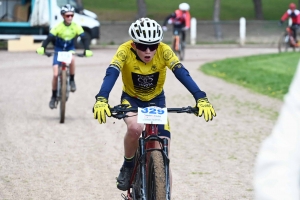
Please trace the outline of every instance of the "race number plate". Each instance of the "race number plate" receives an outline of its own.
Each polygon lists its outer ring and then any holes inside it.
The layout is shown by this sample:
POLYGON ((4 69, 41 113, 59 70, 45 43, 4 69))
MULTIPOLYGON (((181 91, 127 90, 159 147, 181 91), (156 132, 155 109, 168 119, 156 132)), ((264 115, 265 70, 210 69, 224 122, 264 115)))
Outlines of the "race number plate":
POLYGON ((61 62, 67 63, 67 64, 71 63, 72 57, 72 53, 70 52, 58 52, 58 55, 57 60, 61 62))
POLYGON ((138 123, 151 124, 167 124, 167 108, 151 107, 147 107, 145 108, 138 108, 138 123))

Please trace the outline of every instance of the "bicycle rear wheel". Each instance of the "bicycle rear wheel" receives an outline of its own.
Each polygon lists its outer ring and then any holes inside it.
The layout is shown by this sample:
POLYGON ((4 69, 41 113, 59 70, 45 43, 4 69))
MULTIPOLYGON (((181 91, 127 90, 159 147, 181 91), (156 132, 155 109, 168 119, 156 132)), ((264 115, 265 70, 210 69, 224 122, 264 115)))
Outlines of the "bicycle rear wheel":
POLYGON ((165 173, 164 160, 161 152, 159 151, 152 151, 150 154, 150 158, 147 168, 148 166, 148 170, 147 191, 147 200, 165 200, 166 198, 166 177, 165 173))
POLYGON ((61 92, 60 109, 60 123, 64 123, 65 117, 66 100, 66 95, 67 89, 66 82, 67 74, 66 70, 62 70, 61 76, 62 74, 61 81, 61 92))

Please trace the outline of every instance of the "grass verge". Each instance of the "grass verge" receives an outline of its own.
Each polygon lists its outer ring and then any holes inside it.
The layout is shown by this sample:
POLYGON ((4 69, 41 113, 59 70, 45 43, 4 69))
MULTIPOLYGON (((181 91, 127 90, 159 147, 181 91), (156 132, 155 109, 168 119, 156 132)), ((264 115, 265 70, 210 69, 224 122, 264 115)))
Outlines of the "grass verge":
MULTIPOLYGON (((83 2, 86 9, 93 11, 99 16, 100 21, 120 20, 123 21, 133 20, 136 16, 137 12, 137 5, 136 1, 104 0, 90 0, 83 2)), ((253 1, 247 0, 228 0, 224 1, 221 1, 221 5, 220 20, 237 20, 241 17, 244 17, 248 20, 255 19, 254 6, 253 1)), ((183 0, 145 0, 147 7, 147 16, 156 20, 162 20, 174 11, 183 0)), ((290 0, 262 0, 262 6, 264 18, 266 20, 279 20, 288 7, 290 0)), ((187 0, 184 2, 189 3, 191 15, 199 20, 212 20, 213 18, 214 1, 202 0, 187 0)))
POLYGON ((259 55, 236 58, 230 58, 209 63, 207 63, 201 66, 200 70, 206 74, 218 77, 223 79, 229 82, 237 84, 243 86, 252 90, 259 93, 267 95, 271 97, 277 98, 282 100, 284 95, 287 93, 290 84, 294 74, 300 57, 299 52, 293 52, 291 53, 271 54, 259 55))

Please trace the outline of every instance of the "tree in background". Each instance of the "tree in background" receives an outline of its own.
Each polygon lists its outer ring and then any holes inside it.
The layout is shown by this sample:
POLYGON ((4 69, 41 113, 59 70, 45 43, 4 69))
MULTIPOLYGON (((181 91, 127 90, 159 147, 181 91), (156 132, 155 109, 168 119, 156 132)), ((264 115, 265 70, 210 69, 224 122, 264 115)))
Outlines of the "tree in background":
POLYGON ((147 9, 145 0, 137 0, 137 7, 138 11, 137 15, 137 19, 144 17, 148 16, 147 15, 147 9))
POLYGON ((262 0, 253 0, 254 6, 255 15, 255 19, 259 20, 263 20, 264 19, 263 15, 262 6, 262 0))
POLYGON ((215 37, 216 35, 217 40, 221 40, 222 34, 220 22, 220 9, 221 5, 220 4, 221 0, 215 0, 214 3, 214 9, 213 18, 215 33, 215 37))

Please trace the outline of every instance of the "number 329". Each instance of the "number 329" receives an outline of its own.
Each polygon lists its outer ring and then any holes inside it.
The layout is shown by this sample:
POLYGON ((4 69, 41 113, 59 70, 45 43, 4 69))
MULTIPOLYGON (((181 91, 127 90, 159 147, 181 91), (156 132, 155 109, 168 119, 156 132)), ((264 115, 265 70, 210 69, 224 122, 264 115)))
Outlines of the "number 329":
POLYGON ((164 114, 164 110, 160 109, 161 108, 146 107, 147 108, 143 108, 141 111, 142 113, 155 114, 160 114, 160 115, 164 114))

